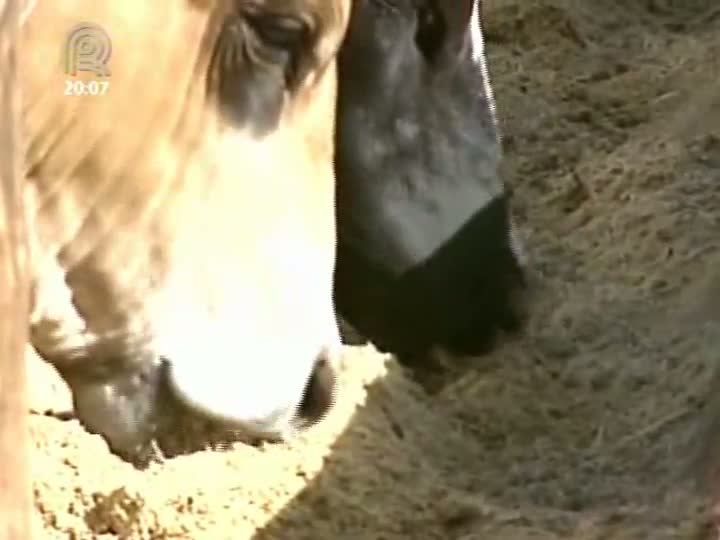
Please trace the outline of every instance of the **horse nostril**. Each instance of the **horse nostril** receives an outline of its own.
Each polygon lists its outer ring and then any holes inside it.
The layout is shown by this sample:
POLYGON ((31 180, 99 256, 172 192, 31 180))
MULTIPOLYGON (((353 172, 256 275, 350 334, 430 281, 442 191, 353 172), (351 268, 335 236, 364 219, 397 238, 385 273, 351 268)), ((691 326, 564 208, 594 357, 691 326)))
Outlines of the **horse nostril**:
POLYGON ((326 349, 319 357, 315 364, 304 391, 302 400, 298 408, 295 421, 299 428, 306 428, 321 421, 327 414, 335 402, 337 381, 330 352, 326 349))

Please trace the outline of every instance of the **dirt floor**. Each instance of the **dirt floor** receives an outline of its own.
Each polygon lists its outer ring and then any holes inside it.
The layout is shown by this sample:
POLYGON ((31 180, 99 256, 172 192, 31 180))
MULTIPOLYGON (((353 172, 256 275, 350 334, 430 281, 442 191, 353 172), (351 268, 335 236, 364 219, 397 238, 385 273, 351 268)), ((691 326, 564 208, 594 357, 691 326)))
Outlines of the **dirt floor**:
MULTIPOLYGON (((539 293, 528 334, 485 358, 469 359, 463 372, 447 373, 444 388, 429 396, 391 360, 366 347, 348 350, 339 404, 328 419, 292 445, 246 447, 176 458, 141 474, 110 455, 100 437, 88 435, 76 424, 33 414, 34 477, 39 539, 366 540, 716 539, 705 505, 709 465, 720 462, 720 384, 715 366, 720 356, 720 5, 715 0, 496 0, 486 2, 488 48, 507 149, 506 175, 516 194, 515 210, 528 242, 539 293)), ((44 365, 32 364, 34 409, 66 408, 66 389, 44 365)))

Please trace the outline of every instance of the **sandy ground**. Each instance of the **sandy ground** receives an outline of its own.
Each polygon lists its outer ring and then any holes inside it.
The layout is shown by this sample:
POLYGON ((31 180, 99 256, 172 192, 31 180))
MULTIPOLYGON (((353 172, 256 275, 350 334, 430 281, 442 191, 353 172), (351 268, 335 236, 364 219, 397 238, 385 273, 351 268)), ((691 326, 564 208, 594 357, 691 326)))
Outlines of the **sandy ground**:
MULTIPOLYGON (((38 538, 57 539, 360 540, 693 539, 714 538, 703 502, 708 468, 720 458, 720 397, 712 399, 720 350, 720 8, 713 0, 494 0, 486 4, 489 55, 507 144, 506 176, 515 191, 518 220, 528 239, 539 293, 528 334, 485 358, 468 359, 464 369, 445 374, 443 389, 429 396, 391 360, 364 346, 347 351, 340 402, 330 417, 293 445, 243 447, 176 458, 141 474, 110 455, 100 437, 88 435, 75 423, 32 415, 38 538)), ((65 408, 67 391, 46 366, 32 363, 34 408, 65 408)))

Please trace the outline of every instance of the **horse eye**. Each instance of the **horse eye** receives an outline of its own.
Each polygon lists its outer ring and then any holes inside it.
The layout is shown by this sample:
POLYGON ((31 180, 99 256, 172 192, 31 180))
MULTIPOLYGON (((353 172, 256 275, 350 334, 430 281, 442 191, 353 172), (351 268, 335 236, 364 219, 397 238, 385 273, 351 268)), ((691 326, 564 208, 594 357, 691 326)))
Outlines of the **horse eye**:
POLYGON ((268 15, 255 15, 250 18, 250 23, 259 37, 267 44, 271 46, 288 50, 294 50, 300 47, 304 42, 308 35, 308 29, 307 25, 304 21, 290 16, 268 15))

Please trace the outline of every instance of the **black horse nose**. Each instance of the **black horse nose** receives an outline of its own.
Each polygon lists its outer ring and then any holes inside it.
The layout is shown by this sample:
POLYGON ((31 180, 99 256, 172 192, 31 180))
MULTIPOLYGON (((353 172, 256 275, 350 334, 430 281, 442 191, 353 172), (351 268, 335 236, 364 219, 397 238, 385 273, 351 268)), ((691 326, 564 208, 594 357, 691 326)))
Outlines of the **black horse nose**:
POLYGON ((505 274, 487 282, 473 297, 472 307, 462 323, 452 332, 445 335, 444 339, 439 340, 436 344, 454 355, 467 356, 474 356, 487 354, 493 350, 497 342, 499 332, 514 335, 520 334, 526 326, 531 313, 533 287, 526 277, 524 268, 506 268, 505 274))

